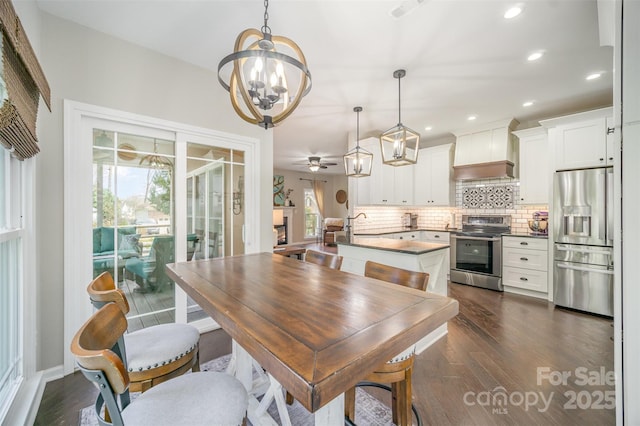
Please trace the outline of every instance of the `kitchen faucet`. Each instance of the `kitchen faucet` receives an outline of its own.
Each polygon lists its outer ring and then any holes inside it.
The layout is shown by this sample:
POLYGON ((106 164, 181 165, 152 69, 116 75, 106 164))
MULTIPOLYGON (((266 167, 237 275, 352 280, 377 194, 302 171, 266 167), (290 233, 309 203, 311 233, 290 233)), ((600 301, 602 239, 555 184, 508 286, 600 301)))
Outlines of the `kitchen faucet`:
POLYGON ((354 217, 347 217, 346 233, 346 238, 349 243, 351 242, 351 227, 352 229, 351 221, 356 219, 361 216, 365 216, 364 217, 366 220, 367 216, 364 212, 360 213, 354 217))

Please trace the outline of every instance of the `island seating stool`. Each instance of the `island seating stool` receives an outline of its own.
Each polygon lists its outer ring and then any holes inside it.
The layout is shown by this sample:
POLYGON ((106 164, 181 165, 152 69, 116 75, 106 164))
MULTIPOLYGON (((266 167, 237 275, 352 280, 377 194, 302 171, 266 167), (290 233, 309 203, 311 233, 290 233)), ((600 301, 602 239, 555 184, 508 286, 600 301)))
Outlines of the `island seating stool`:
MULTIPOLYGON (((412 424, 412 385, 411 381, 412 371, 415 355, 415 345, 413 345, 379 367, 365 378, 362 382, 385 383, 391 384, 392 400, 392 417, 393 423, 399 426, 407 426, 412 424)), ((426 291, 430 274, 423 272, 411 271, 374 262, 368 260, 365 264, 364 276, 420 290, 426 291)), ((355 421, 355 387, 345 392, 345 414, 351 421, 355 421)))

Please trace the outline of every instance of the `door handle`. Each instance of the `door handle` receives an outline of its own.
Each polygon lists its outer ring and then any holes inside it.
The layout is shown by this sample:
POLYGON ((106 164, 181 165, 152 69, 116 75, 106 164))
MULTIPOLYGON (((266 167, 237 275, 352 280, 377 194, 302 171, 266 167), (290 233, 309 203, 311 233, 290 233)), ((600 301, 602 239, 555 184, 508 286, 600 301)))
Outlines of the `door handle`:
POLYGON ((521 257, 520 260, 524 261, 528 261, 529 259, 525 257, 521 257))
POLYGON ((603 274, 612 275, 614 274, 613 270, 606 270, 596 269, 585 267, 570 266, 568 265, 558 264, 557 267, 561 269, 573 270, 577 271, 586 272, 599 273, 603 274))

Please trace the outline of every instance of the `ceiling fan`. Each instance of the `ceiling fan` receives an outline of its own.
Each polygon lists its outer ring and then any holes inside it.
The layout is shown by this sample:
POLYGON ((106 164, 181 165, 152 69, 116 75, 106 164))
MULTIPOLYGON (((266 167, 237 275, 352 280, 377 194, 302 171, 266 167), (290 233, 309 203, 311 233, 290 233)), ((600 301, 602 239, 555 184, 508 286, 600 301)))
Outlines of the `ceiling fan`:
POLYGON ((331 162, 323 162, 321 161, 321 157, 317 156, 310 156, 309 158, 308 156, 308 161, 307 165, 312 172, 316 172, 320 169, 325 169, 329 166, 333 166, 337 165, 337 163, 331 162))

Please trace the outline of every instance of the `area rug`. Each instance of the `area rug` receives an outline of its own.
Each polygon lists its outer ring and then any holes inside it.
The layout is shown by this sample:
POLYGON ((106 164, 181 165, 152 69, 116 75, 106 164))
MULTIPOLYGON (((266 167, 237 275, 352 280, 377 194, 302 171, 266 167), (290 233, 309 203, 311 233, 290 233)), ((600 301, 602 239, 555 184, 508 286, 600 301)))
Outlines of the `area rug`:
MULTIPOLYGON (((374 426, 393 426, 392 417, 390 408, 378 400, 361 389, 357 387, 356 392, 356 416, 355 423, 359 425, 374 426)), ((299 426, 314 425, 313 415, 308 411, 299 403, 296 401, 290 406, 288 406, 289 415, 293 426, 299 426)), ((201 365, 201 370, 206 371, 225 371, 231 355, 226 355, 201 365)), ((80 410, 79 426, 99 426, 92 406, 80 410)), ((279 416, 274 402, 268 410, 268 411, 275 421, 279 423, 279 416)), ((130 395, 134 400, 137 394, 133 393, 130 395)))

